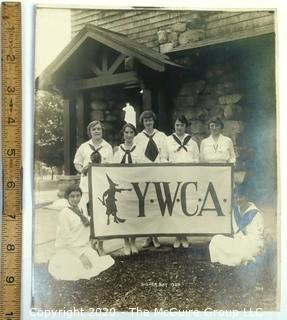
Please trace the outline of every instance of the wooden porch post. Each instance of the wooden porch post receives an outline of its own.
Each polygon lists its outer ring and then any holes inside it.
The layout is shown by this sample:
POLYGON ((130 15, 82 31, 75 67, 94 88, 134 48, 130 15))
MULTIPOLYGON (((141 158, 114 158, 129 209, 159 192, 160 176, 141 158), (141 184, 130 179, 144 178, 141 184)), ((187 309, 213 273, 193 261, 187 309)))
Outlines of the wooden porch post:
POLYGON ((142 83, 141 87, 143 91, 142 96, 142 101, 143 111, 147 110, 151 110, 152 108, 152 92, 150 84, 146 82, 142 82, 142 83))
POLYGON ((169 129, 169 123, 168 119, 169 113, 169 106, 167 105, 166 92, 165 86, 164 86, 161 81, 159 85, 157 88, 157 97, 158 113, 159 117, 158 118, 158 126, 161 130, 165 131, 169 129))
POLYGON ((85 141, 86 137, 86 117, 85 102, 85 98, 84 93, 79 93, 79 95, 77 97, 77 121, 78 135, 77 144, 79 145, 85 141))
POLYGON ((69 99, 65 99, 64 104, 64 171, 65 175, 73 175, 77 173, 74 167, 73 162, 76 150, 76 106, 75 102, 76 102, 74 97, 70 97, 69 99))

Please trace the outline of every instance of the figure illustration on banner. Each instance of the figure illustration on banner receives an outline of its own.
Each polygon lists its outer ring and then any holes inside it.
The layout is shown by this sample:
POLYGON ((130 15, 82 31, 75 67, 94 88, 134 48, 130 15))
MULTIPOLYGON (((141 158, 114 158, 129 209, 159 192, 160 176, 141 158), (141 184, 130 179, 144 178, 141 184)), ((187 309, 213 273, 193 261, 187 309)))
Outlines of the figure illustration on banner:
POLYGON ((103 193, 102 198, 103 199, 98 198, 102 204, 102 205, 106 207, 107 223, 108 226, 110 223, 110 216, 111 214, 114 218, 114 222, 117 223, 123 223, 127 220, 125 219, 119 218, 117 215, 118 210, 117 209, 116 203, 117 199, 115 198, 116 192, 120 193, 123 191, 130 191, 133 189, 116 188, 117 184, 112 181, 110 177, 106 174, 109 184, 109 188, 103 193))

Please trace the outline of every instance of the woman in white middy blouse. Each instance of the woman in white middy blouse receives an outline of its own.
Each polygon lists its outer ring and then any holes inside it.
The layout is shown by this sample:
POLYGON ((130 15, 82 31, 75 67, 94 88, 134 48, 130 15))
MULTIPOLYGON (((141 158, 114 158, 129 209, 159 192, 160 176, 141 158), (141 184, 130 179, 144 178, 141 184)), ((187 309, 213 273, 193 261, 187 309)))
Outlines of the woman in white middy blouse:
POLYGON ((67 200, 67 206, 59 213, 59 217, 57 225, 56 238, 55 245, 56 249, 55 253, 49 262, 48 269, 51 275, 57 280, 64 280, 75 281, 81 279, 89 279, 97 275, 114 264, 114 260, 108 255, 100 257, 97 252, 90 245, 89 239, 90 231, 90 217, 86 215, 79 205, 82 195, 81 189, 78 186, 74 185, 68 187, 65 191, 65 197, 67 200))
MULTIPOLYGON (((156 118, 155 113, 150 110, 145 110, 140 116, 139 120, 143 128, 143 130, 135 137, 134 141, 137 146, 139 150, 139 163, 160 163, 162 160, 162 154, 166 137, 164 133, 160 131, 155 128, 156 118)), ((160 247, 160 244, 157 237, 148 237, 144 245, 146 247, 152 244, 157 248, 160 247)))
POLYGON ((188 121, 184 115, 180 115, 175 119, 174 124, 174 133, 168 136, 165 141, 165 145, 163 155, 163 157, 166 162, 177 163, 199 163, 199 149, 197 143, 192 139, 191 135, 186 133, 185 131, 188 125, 188 121))
POLYGON ((232 236, 216 235, 212 238, 209 247, 211 262, 218 262, 225 265, 232 266, 237 266, 241 264, 244 264, 250 261, 255 261, 256 257, 262 252, 264 245, 264 222, 263 215, 257 207, 253 203, 248 201, 249 190, 243 186, 239 186, 235 190, 234 194, 235 206, 232 212, 232 236))
MULTIPOLYGON (((117 163, 125 164, 138 163, 139 161, 138 149, 134 142, 134 138, 136 134, 136 129, 134 125, 130 123, 126 123, 122 128, 122 132, 124 143, 120 144, 119 146, 115 148, 114 158, 114 162, 117 163)), ((124 240, 125 246, 124 251, 126 255, 135 254, 133 253, 138 253, 138 249, 135 242, 136 237, 125 237, 124 240)))
POLYGON ((200 162, 217 163, 235 163, 236 159, 232 140, 228 137, 221 134, 221 132, 224 127, 224 125, 220 118, 214 117, 208 121, 208 128, 210 132, 210 136, 207 138, 202 140, 200 147, 200 162))
MULTIPOLYGON (((103 139, 103 126, 101 121, 95 120, 88 124, 87 129, 88 135, 91 139, 81 144, 77 151, 75 155, 74 162, 75 167, 77 171, 81 174, 80 182, 80 186, 82 190, 83 194, 81 202, 81 206, 85 211, 87 209, 87 205, 89 201, 88 167, 94 162, 99 163, 109 163, 113 162, 113 151, 111 146, 108 142, 103 139)), ((98 241, 98 249, 101 254, 105 253, 104 252, 103 247, 103 241, 98 241)))
MULTIPOLYGON (((192 139, 191 135, 187 134, 185 131, 188 125, 188 121, 184 115, 180 115, 175 118, 174 124, 174 133, 167 137, 163 153, 163 158, 166 162, 177 163, 199 163, 199 150, 196 142, 192 139)), ((175 248, 179 248, 181 244, 184 248, 188 248, 189 244, 186 236, 178 235, 173 245, 175 248)))

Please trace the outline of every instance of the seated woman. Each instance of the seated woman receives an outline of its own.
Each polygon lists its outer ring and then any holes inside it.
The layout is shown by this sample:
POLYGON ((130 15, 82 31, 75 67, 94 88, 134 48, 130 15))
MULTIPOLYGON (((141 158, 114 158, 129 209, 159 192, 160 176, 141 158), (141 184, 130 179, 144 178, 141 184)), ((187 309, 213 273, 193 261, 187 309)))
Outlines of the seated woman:
POLYGON ((264 228, 263 215, 255 205, 248 201, 248 190, 244 186, 240 186, 235 189, 234 196, 235 203, 236 205, 232 212, 232 219, 233 237, 229 237, 221 235, 215 235, 210 242, 209 247, 211 262, 218 262, 225 265, 232 266, 236 266, 251 261, 255 261, 256 257, 262 252, 264 245, 264 228))
MULTIPOLYGON (((114 154, 114 162, 124 164, 135 163, 139 162, 137 146, 134 143, 134 138, 136 134, 136 129, 134 125, 130 123, 126 123, 123 127, 121 132, 123 137, 124 143, 117 147, 114 154)), ((135 237, 125 237, 124 240, 125 246, 124 251, 126 255, 135 254, 133 253, 138 253, 138 249, 135 243, 135 237)))
POLYGON ((81 279, 89 279, 92 277, 96 276, 101 272, 107 269, 114 264, 114 260, 108 255, 100 257, 96 251, 89 245, 90 229, 90 221, 88 216, 83 214, 83 210, 78 207, 81 200, 82 194, 80 187, 76 186, 69 186, 65 192, 65 197, 68 201, 67 206, 59 213, 59 217, 56 235, 56 251, 49 263, 48 269, 51 275, 57 280, 66 280, 75 281, 81 279))

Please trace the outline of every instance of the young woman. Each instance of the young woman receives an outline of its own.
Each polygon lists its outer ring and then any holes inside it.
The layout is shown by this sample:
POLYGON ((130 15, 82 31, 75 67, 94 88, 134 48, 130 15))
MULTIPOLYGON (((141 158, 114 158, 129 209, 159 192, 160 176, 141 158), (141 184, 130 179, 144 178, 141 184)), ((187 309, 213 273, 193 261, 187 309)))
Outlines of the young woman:
POLYGON ((210 136, 207 138, 202 140, 200 147, 200 162, 217 163, 235 163, 236 157, 234 151, 233 143, 231 139, 221 134, 221 132, 224 127, 223 122, 219 118, 213 117, 215 118, 210 119, 208 123, 208 128, 210 132, 210 136))
POLYGON ((251 202, 248 201, 248 189, 242 186, 238 186, 234 193, 235 206, 232 213, 232 217, 233 237, 229 237, 221 235, 214 236, 211 241, 209 247, 211 262, 218 262, 225 265, 236 266, 250 261, 254 261, 257 255, 259 255, 264 246, 264 225, 263 216, 259 209, 251 202))
MULTIPOLYGON (((89 165, 94 162, 101 163, 111 163, 113 160, 113 151, 111 145, 103 139, 103 132, 104 128, 101 122, 97 120, 90 122, 87 127, 87 131, 88 135, 91 139, 81 144, 77 151, 75 155, 74 162, 75 167, 77 171, 81 174, 80 186, 82 190, 83 194, 81 202, 81 206, 86 210, 89 199, 88 174, 87 176, 89 165)), ((98 241, 98 249, 101 254, 105 253, 104 252, 103 247, 103 241, 98 241)))
POLYGON ((191 135, 190 135, 185 132, 188 125, 188 121, 184 115, 179 115, 174 122, 174 133, 167 137, 163 154, 163 157, 165 161, 173 163, 177 163, 181 162, 188 163, 199 163, 199 150, 196 142, 192 139, 191 135))
POLYGON ((140 156, 140 163, 157 163, 161 162, 163 148, 166 137, 164 133, 160 131, 155 128, 156 119, 156 115, 151 111, 148 110, 143 112, 140 116, 139 120, 143 128, 141 132, 137 134, 134 141, 141 153, 140 156))
MULTIPOLYGON (((192 139, 190 135, 185 132, 188 125, 188 121, 184 115, 181 115, 175 118, 174 125, 174 133, 167 137, 163 154, 163 157, 165 161, 173 163, 177 163, 181 162, 186 163, 197 163, 199 160, 199 150, 196 142, 192 139)), ((181 244, 184 248, 188 248, 189 244, 186 236, 177 236, 175 241, 173 245, 175 248, 179 248, 181 244)))
POLYGON ((84 214, 83 210, 79 206, 82 195, 81 189, 77 186, 69 186, 65 192, 65 197, 68 201, 68 205, 59 213, 59 217, 56 235, 56 243, 55 241, 56 251, 49 263, 48 270, 53 277, 58 280, 68 280, 75 281, 81 279, 89 279, 97 275, 114 264, 114 260, 108 255, 100 257, 96 251, 89 245, 90 227, 90 220, 88 216, 84 214))
MULTIPOLYGON (((137 146, 139 150, 139 163, 158 163, 162 161, 162 154, 166 137, 164 133, 160 131, 155 128, 156 119, 156 115, 150 110, 146 110, 141 114, 139 119, 143 129, 135 138, 134 141, 137 146)), ((146 247, 152 244, 157 248, 160 247, 160 244, 157 237, 147 238, 146 243, 143 245, 146 247)))
POLYGON ((138 149, 136 145, 134 144, 134 140, 136 133, 136 129, 134 125, 130 123, 126 123, 123 127, 121 131, 123 137, 124 143, 120 144, 115 150, 114 157, 114 162, 119 163, 126 164, 131 163, 135 163, 139 162, 139 158, 138 149))
MULTIPOLYGON (((134 125, 130 123, 126 123, 122 128, 122 132, 124 143, 120 144, 116 149, 114 155, 114 162, 124 164, 135 163, 139 162, 138 148, 134 143, 134 138, 136 134, 136 129, 134 125)), ((135 254, 133 253, 138 253, 138 249, 135 242, 136 237, 125 237, 124 240, 125 246, 124 251, 126 255, 135 254)))

